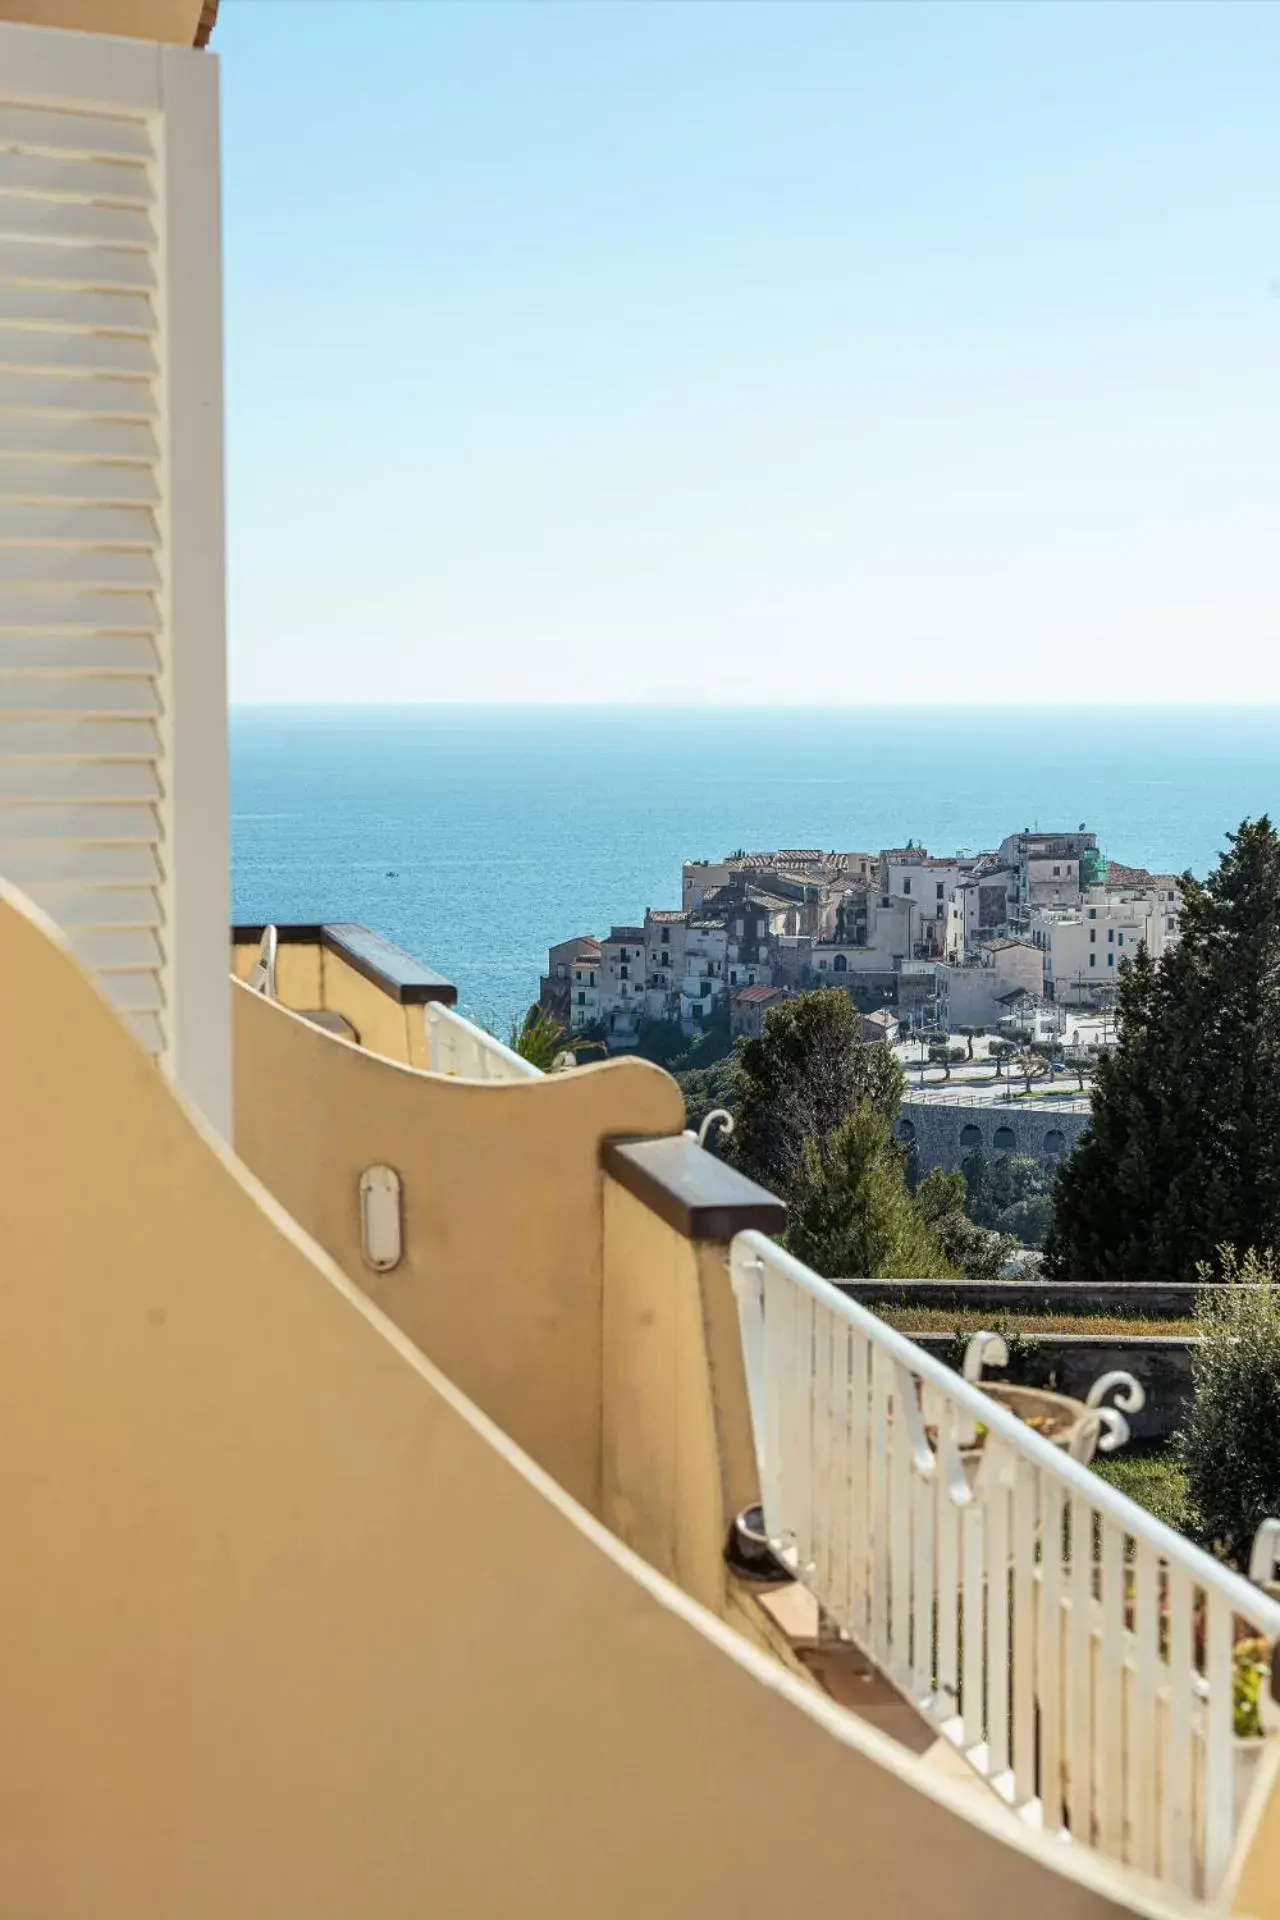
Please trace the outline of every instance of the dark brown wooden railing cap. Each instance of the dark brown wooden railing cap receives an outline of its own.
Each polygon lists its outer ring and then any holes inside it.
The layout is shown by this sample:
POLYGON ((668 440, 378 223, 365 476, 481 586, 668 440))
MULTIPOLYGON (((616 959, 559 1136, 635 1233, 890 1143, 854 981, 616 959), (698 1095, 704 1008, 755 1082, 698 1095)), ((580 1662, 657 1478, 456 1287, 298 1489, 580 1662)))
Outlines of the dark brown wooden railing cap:
POLYGON ((778 1234, 786 1227, 786 1206, 773 1195, 706 1151, 693 1140, 682 1135, 659 1139, 634 1141, 610 1140, 603 1143, 601 1157, 604 1171, 681 1235, 689 1240, 726 1242, 741 1230, 752 1229, 778 1234))
MULTIPOLYGON (((275 923, 279 945, 322 945, 400 1004, 421 1004, 432 1002, 453 1006, 457 999, 457 989, 450 981, 359 923, 275 923)), ((258 944, 268 923, 236 924, 231 929, 233 945, 258 944)))

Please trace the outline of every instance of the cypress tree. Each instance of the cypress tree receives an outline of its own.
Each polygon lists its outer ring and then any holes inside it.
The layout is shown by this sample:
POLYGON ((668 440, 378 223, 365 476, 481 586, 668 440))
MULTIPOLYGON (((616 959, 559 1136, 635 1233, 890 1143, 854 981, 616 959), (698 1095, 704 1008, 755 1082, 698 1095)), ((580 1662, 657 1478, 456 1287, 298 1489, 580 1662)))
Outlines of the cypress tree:
POLYGON ((1046 1246, 1046 1273, 1075 1280, 1195 1281, 1200 1264, 1213 1261, 1224 1244, 1243 1250, 1280 1244, 1280 839, 1266 817, 1243 823, 1214 871, 1203 885, 1184 875, 1181 942, 1154 964, 1144 949, 1120 972, 1119 1044, 1099 1065, 1094 1085, 1092 1125, 1060 1172, 1055 1195, 1055 1219, 1046 1246))
POLYGON ((901 1154, 890 1140, 890 1119, 866 1099, 818 1145, 811 1139, 804 1146, 800 1172, 793 1186, 791 1216, 786 1237, 787 1248, 819 1274, 828 1278, 949 1278, 954 1274, 933 1232, 907 1191, 901 1154))
POLYGON ((903 1078, 890 1048, 883 1043, 863 1044, 860 1037, 860 1016, 849 994, 835 987, 803 994, 768 1011, 762 1036, 742 1043, 737 1064, 738 1096, 731 1156, 742 1171, 788 1200, 804 1169, 806 1144, 819 1145, 866 1100, 890 1123, 900 1106, 903 1078))

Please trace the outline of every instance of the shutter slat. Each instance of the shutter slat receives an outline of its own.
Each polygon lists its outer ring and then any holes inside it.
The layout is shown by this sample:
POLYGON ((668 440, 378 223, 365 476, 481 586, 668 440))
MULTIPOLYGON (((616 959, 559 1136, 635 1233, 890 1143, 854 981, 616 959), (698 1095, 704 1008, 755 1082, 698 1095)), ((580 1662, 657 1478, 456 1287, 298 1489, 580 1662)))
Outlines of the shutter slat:
POLYGON ((71 244, 100 243, 146 250, 154 245, 156 235, 146 211, 54 200, 0 192, 0 239, 55 241, 71 244))
POLYGON ((133 761, 48 760, 31 757, 0 761, 0 800, 114 801, 121 800, 157 800, 162 796, 153 766, 133 761))
POLYGON ((3 174, 0 178, 0 192, 41 195, 73 201, 106 201, 145 207, 154 203, 154 191, 147 166, 134 161, 107 161, 12 152, 6 156, 3 174))
POLYGON ((82 546, 65 547, 47 544, 21 546, 0 544, 0 586, 11 585, 54 587, 65 585, 109 589, 119 587, 153 588, 160 578, 151 554, 129 549, 82 546))
POLYGON ((157 973, 153 971, 141 972, 122 972, 104 969, 99 971, 98 978, 103 989, 116 1006, 134 1013, 162 1011, 164 1003, 157 973))
POLYGON ((159 1054, 164 1050, 165 1038, 162 1023, 156 1015, 148 1014, 125 1015, 126 1023, 142 1046, 151 1054, 159 1054))
POLYGON ((150 380, 86 376, 62 378, 34 373, 0 372, 0 409, 47 414, 145 420, 154 419, 158 411, 153 386, 150 380))
POLYGON ((0 545, 0 584, 48 587, 73 586, 109 589, 120 587, 154 588, 160 578, 151 554, 129 549, 82 546, 32 545, 0 545))
POLYGON ((163 923, 155 887, 79 886, 31 884, 28 889, 30 896, 63 928, 156 929, 163 923))
POLYGON ((159 940, 153 931, 144 928, 70 930, 69 944, 84 965, 125 969, 144 969, 153 973, 162 965, 163 955, 159 940))
POLYGON ((66 591, 30 592, 0 584, 0 628, 27 631, 34 629, 97 629, 112 632, 156 633, 159 623, 155 602, 150 595, 139 593, 105 593, 66 591))
POLYGON ((153 807, 122 804, 85 805, 72 807, 0 803, 0 871, 3 871, 5 843, 30 839, 114 843, 159 844, 161 827, 153 807))
POLYGON ((21 672, 44 674, 96 672, 156 675, 159 661, 151 640, 126 635, 96 634, 69 635, 8 633, 0 632, 0 673, 21 672))
POLYGON ((47 416, 25 412, 0 413, 0 443, 13 454, 49 454, 62 457, 84 457, 125 461, 154 462, 159 454, 153 431, 146 425, 114 419, 47 416))
POLYGON ((141 118, 103 117, 71 111, 48 110, 12 105, 0 105, 0 147, 13 147, 53 154, 85 154, 105 157, 150 158, 154 149, 145 123, 141 118))
POLYGON ((155 311, 145 294, 6 283, 0 279, 0 322, 74 332, 103 328, 136 335, 154 335, 158 329, 155 311))
POLYGON ((101 333, 69 333, 45 328, 0 325, 0 370, 12 372, 24 370, 55 372, 71 369, 104 374, 121 373, 153 377, 158 367, 150 342, 142 338, 101 333))
POLYGON ((24 283, 82 287, 86 289, 150 290, 156 284, 154 267, 146 252, 91 246, 71 246, 0 239, 0 278, 24 283))
POLYGON ((155 503, 158 498, 158 486, 150 468, 89 461, 33 461, 0 457, 0 500, 15 498, 25 502, 45 500, 108 504, 120 502, 155 503))
POLYGON ((0 496, 0 543, 28 542, 54 546, 83 545, 154 549, 160 541, 154 516, 144 508, 90 505, 69 507, 45 504, 11 504, 0 496))
POLYGON ((0 721, 0 755, 71 760, 107 758, 111 759, 156 761, 161 753, 159 734, 153 721, 107 720, 89 721, 56 721, 28 720, 12 722, 0 721))
POLYGON ((0 714, 82 715, 86 717, 117 715, 122 717, 158 715, 160 702, 152 679, 84 676, 46 679, 36 676, 0 675, 0 714))
POLYGON ((158 884, 162 875, 154 849, 146 845, 96 845, 49 843, 10 843, 0 846, 0 874, 25 889, 57 919, 58 894, 71 892, 71 883, 97 883, 103 890, 129 883, 150 887, 158 884))

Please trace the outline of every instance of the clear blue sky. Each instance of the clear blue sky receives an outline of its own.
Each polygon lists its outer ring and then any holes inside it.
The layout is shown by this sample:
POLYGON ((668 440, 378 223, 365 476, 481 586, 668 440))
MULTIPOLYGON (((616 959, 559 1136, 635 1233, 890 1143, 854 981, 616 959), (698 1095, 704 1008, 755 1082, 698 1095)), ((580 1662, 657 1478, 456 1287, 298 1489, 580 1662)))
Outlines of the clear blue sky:
POLYGON ((1280 700, 1280 5, 1010 0, 886 5, 722 0, 224 0, 214 42, 223 58, 232 682, 235 699, 782 702, 1280 700))

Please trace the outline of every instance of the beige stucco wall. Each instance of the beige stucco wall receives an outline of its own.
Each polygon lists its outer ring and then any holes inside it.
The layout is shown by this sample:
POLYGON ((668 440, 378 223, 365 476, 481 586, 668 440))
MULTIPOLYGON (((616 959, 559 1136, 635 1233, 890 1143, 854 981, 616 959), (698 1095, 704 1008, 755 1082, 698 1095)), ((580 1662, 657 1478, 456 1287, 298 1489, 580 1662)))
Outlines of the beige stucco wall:
POLYGON ((674 1134, 683 1124, 683 1101, 674 1080, 647 1062, 621 1059, 531 1081, 477 1084, 411 1071, 338 1040, 239 985, 234 991, 235 1141, 238 1153, 296 1218, 416 1343, 574 1495, 596 1512, 600 1502, 602 1186, 598 1149, 605 1136, 674 1134), (362 1261, 358 1199, 359 1174, 374 1164, 391 1165, 403 1180, 404 1260, 390 1273, 374 1274, 362 1261))
MULTIPOLYGON (((282 1003, 293 1008, 312 1011, 322 1010, 325 1004, 322 977, 322 950, 319 944, 278 943, 276 962, 276 991, 282 1003)), ((259 943, 233 945, 231 950, 233 975, 242 980, 248 977, 259 957, 259 943)))
POLYGON ((39 923, 0 889, 0 1045, 5 1061, 0 1197, 0 1496, 6 1560, 0 1607, 0 1910, 41 1920, 354 1920, 422 1920, 423 1914, 545 1920, 652 1920, 655 1914, 729 1920, 750 1908, 901 1920, 990 1920, 993 1913, 1070 1920, 1172 1910, 1073 1851, 995 1832, 979 1797, 929 1780, 912 1758, 802 1688, 633 1557, 509 1444, 312 1244, 177 1100, 93 987, 39 923))

